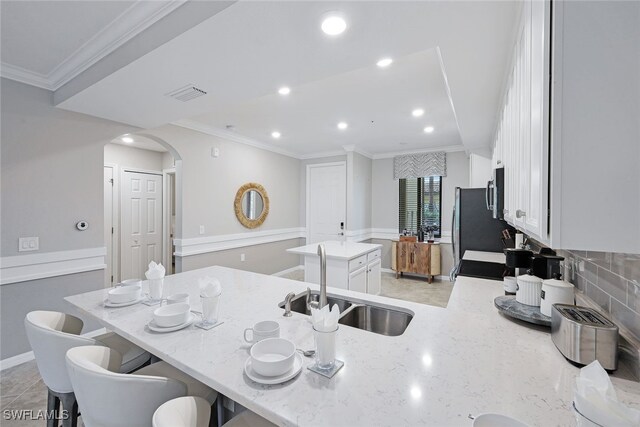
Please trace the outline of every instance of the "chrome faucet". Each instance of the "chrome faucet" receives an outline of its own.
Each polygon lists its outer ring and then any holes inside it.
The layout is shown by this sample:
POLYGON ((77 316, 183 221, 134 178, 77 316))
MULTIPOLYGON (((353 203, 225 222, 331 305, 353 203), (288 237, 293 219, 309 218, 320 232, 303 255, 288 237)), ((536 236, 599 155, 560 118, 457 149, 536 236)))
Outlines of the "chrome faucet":
POLYGON ((318 308, 322 308, 327 305, 326 282, 326 254, 324 246, 325 245, 319 244, 317 249, 317 253, 320 257, 320 297, 319 304, 318 308))
POLYGON ((292 316, 291 309, 291 303, 294 298, 295 298, 296 294, 294 292, 290 292, 285 298, 285 311, 282 315, 286 317, 291 317, 292 316))

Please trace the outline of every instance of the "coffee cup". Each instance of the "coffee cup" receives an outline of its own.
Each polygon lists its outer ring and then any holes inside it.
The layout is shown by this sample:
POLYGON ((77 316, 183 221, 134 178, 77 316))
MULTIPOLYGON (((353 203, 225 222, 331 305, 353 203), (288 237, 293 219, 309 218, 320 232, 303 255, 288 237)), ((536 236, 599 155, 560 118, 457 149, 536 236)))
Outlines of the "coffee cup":
POLYGON ((280 328, 278 322, 274 321, 262 321, 257 323, 251 328, 245 329, 244 333, 244 337, 245 341, 252 344, 268 338, 278 338, 280 335, 280 328), (251 337, 247 337, 250 332, 251 337))

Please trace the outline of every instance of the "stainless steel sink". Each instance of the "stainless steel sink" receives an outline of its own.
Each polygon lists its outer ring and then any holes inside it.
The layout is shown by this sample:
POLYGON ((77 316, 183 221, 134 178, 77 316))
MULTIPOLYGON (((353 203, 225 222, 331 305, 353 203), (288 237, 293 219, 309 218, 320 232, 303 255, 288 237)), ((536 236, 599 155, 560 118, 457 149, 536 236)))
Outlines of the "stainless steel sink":
POLYGON ((397 336, 402 335, 408 326, 414 315, 405 312, 371 305, 358 305, 347 311, 340 317, 339 323, 343 325, 350 326, 376 333, 388 336, 397 336))
MULTIPOLYGON (((403 334, 413 317, 413 312, 399 308, 392 308, 368 302, 352 299, 348 299, 328 294, 327 299, 330 306, 337 304, 340 309, 341 315, 339 319, 339 324, 352 327, 387 336, 398 336, 403 334)), ((303 292, 295 296, 291 302, 291 310, 303 314, 310 315, 307 305, 306 299, 307 293, 303 292)), ((311 301, 319 301, 319 292, 313 291, 310 296, 311 301)), ((284 308, 285 304, 283 301, 278 307, 284 308)))

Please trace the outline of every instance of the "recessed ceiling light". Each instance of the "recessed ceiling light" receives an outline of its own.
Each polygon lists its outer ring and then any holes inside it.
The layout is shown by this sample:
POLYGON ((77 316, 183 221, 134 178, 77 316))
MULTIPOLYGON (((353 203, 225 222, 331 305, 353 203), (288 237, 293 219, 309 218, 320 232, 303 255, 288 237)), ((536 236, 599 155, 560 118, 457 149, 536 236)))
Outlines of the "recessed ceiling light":
POLYGON ((385 58, 381 59, 375 64, 379 67, 384 68, 390 65, 393 61, 391 58, 385 58))
POLYGON ((337 125, 338 128, 342 130, 347 129, 348 125, 346 122, 339 122, 337 125))
POLYGON ((279 94, 284 95, 288 95, 290 92, 290 88, 288 87, 281 87, 278 91, 279 94))
POLYGON ((336 14, 330 14, 325 17, 322 22, 321 27, 322 31, 326 34, 332 36, 338 35, 342 33, 346 30, 347 24, 344 18, 336 14))
POLYGON ((273 131, 271 134, 272 137, 276 139, 280 138, 281 137, 281 133, 277 131, 273 131))
POLYGON ((419 117, 423 115, 424 114, 424 110, 422 109, 415 109, 412 111, 412 115, 415 117, 419 117))
POLYGON ((121 138, 122 142, 129 144, 133 143, 134 141, 134 139, 130 137, 126 136, 121 138))
POLYGON ((432 126, 428 126, 424 128, 424 132, 427 133, 432 133, 434 131, 434 127, 432 126))

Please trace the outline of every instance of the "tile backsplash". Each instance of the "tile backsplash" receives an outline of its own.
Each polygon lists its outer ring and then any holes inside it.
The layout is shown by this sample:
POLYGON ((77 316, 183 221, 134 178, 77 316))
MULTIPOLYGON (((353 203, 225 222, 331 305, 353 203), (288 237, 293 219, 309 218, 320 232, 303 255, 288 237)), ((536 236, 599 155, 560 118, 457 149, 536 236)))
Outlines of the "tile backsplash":
POLYGON ((572 282, 581 292, 604 310, 616 324, 625 328, 640 341, 640 254, 630 254, 572 250, 559 250, 558 255, 565 257, 565 263, 571 258, 575 259, 573 265, 575 270, 572 278, 571 274, 566 279, 572 282))

